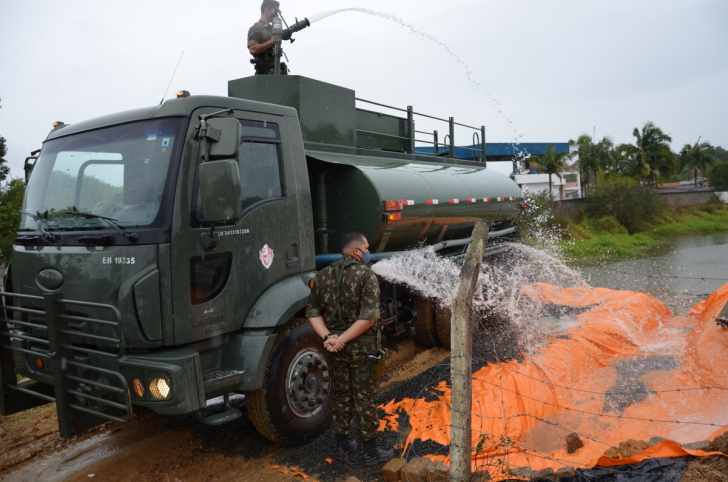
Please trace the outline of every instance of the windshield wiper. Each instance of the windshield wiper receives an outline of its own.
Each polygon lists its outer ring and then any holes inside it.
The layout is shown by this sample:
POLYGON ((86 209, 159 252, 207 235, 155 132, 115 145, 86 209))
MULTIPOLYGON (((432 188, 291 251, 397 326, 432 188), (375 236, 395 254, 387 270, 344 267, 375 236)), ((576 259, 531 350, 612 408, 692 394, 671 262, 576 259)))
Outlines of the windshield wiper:
POLYGON ((45 239, 50 243, 54 243, 61 238, 57 235, 48 231, 44 228, 44 224, 47 225, 47 221, 41 217, 30 212, 25 210, 20 210, 20 212, 32 218, 36 223, 39 228, 44 239, 45 239))
POLYGON ((85 217, 86 218, 100 219, 104 221, 116 231, 128 239, 132 242, 137 242, 139 238, 136 233, 130 233, 124 230, 118 223, 116 219, 95 214, 86 212, 76 211, 65 211, 66 214, 85 217))

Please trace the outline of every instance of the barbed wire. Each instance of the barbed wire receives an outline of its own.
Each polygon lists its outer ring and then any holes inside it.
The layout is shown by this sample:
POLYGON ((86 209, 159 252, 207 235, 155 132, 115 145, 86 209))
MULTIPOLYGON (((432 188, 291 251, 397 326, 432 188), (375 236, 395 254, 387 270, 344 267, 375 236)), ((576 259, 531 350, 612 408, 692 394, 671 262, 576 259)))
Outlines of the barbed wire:
MULTIPOLYGON (((670 420, 632 417, 621 415, 592 412, 549 402, 525 395, 517 391, 503 386, 502 379, 502 371, 499 369, 499 383, 489 382, 485 380, 480 381, 498 388, 501 395, 501 405, 503 414, 499 416, 491 416, 483 414, 483 405, 479 403, 477 412, 471 410, 470 416, 481 419, 502 419, 504 423, 504 433, 508 434, 508 427, 507 420, 526 417, 534 419, 569 433, 574 433, 583 439, 611 448, 636 455, 625 448, 620 448, 590 435, 584 434, 564 425, 546 419, 530 413, 507 415, 505 409, 505 399, 504 392, 514 393, 522 397, 536 402, 566 410, 585 414, 618 419, 645 421, 653 423, 666 423, 720 427, 725 424, 679 420, 670 420)), ((566 461, 543 454, 532 448, 522 444, 512 443, 512 439, 506 436, 509 442, 503 445, 505 465, 510 467, 510 452, 514 447, 525 456, 530 468, 531 464, 529 456, 546 459, 564 466, 580 465, 586 468, 592 468, 588 465, 572 461, 566 461)), ((551 383, 522 373, 506 366, 512 372, 551 386, 598 395, 607 395, 607 392, 597 392, 574 388, 551 383)), ((422 432, 422 435, 432 431, 442 431, 451 429, 449 424, 427 426, 422 432)), ((690 387, 692 388, 659 391, 663 392, 673 392, 712 389, 728 390, 724 387, 690 387)), ((506 367, 501 362, 495 340, 493 341, 494 356, 499 366, 506 367)), ((704 470, 717 474, 724 478, 728 478, 724 473, 706 466, 704 470)), ((427 391, 431 394, 438 395, 439 390, 431 386, 423 389, 421 393, 427 391)), ((471 433, 482 436, 488 434, 471 429, 471 433)), ((615 472, 637 474, 641 472, 620 470, 615 472)), ((435 366, 443 368, 450 364, 446 361, 435 366)), ((444 402, 451 412, 455 411, 452 406, 444 402)), ((612 393, 630 393, 621 390, 612 393)), ((646 454, 645 458, 658 458, 646 454)), ((431 378, 443 379, 442 375, 431 378)), ((474 361, 483 361, 475 356, 474 361)), ((600 470, 610 470, 604 467, 599 467, 600 470)), ((560 436, 557 432, 551 432, 555 435, 560 436)), ((413 407, 416 401, 412 399, 413 407)), ((413 449, 410 443, 409 450, 413 449)))
MULTIPOLYGON (((499 363, 498 368, 504 368, 523 377, 548 385, 569 390, 598 395, 602 395, 626 393, 633 393, 635 390, 609 390, 609 392, 600 392, 566 386, 542 380, 518 371, 505 365, 499 363)), ((686 391, 707 390, 728 390, 728 387, 721 387, 708 386, 704 387, 693 387, 665 390, 655 390, 649 389, 649 392, 653 394, 660 393, 666 393, 686 391)), ((484 360, 478 359, 476 359, 482 361, 484 360)), ((457 355, 452 357, 457 357, 457 355)))

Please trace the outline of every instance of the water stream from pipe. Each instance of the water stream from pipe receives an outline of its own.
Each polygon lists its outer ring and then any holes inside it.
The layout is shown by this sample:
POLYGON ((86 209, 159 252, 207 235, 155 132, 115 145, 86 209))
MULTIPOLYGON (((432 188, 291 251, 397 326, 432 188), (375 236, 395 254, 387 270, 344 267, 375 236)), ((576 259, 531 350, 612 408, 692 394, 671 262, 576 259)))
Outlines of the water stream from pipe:
MULTIPOLYGON (((409 30, 411 34, 423 40, 433 43, 442 49, 452 59, 464 69, 464 72, 474 92, 484 90, 490 102, 493 109, 497 112, 498 116, 504 120, 505 124, 515 135, 513 142, 514 146, 518 146, 524 134, 518 131, 513 123, 503 112, 500 102, 495 98, 490 90, 484 88, 482 84, 476 79, 475 75, 467 63, 459 56, 451 50, 449 46, 434 36, 417 29, 411 24, 407 23, 394 14, 365 8, 352 7, 325 11, 307 18, 311 24, 340 13, 347 12, 353 12, 365 14, 385 19, 409 30)), ((519 151, 516 157, 521 161, 527 154, 522 150, 516 149, 519 151)))

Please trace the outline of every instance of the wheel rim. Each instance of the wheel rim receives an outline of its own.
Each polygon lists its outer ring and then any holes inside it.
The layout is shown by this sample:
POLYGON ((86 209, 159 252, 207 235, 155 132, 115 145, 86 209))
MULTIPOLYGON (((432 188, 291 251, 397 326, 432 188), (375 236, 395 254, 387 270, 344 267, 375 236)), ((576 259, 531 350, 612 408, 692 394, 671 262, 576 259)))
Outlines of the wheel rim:
POLYGON ((312 346, 303 349, 296 354, 288 368, 287 375, 287 401, 290 408, 298 417, 307 418, 314 416, 325 406, 330 394, 330 369, 327 361, 322 351, 312 346))

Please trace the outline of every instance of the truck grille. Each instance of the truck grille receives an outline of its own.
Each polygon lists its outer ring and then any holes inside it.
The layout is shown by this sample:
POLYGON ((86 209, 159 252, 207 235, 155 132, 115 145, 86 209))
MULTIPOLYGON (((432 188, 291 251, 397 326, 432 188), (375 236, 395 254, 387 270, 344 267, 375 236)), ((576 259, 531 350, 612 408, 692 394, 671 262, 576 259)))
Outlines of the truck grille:
POLYGON ((43 297, 0 292, 3 301, 0 307, 0 329, 2 373, 3 388, 0 392, 0 400, 4 415, 21 411, 44 402, 56 402, 61 436, 68 438, 106 421, 128 422, 131 418, 131 402, 126 381, 118 371, 101 367, 116 365, 115 360, 123 356, 125 344, 120 324, 121 316, 117 308, 111 305, 64 299, 60 293, 47 294, 43 297), (15 375, 16 365, 25 363, 45 368, 46 377, 52 376, 52 391, 46 384, 38 383, 29 386, 18 386, 15 375))

